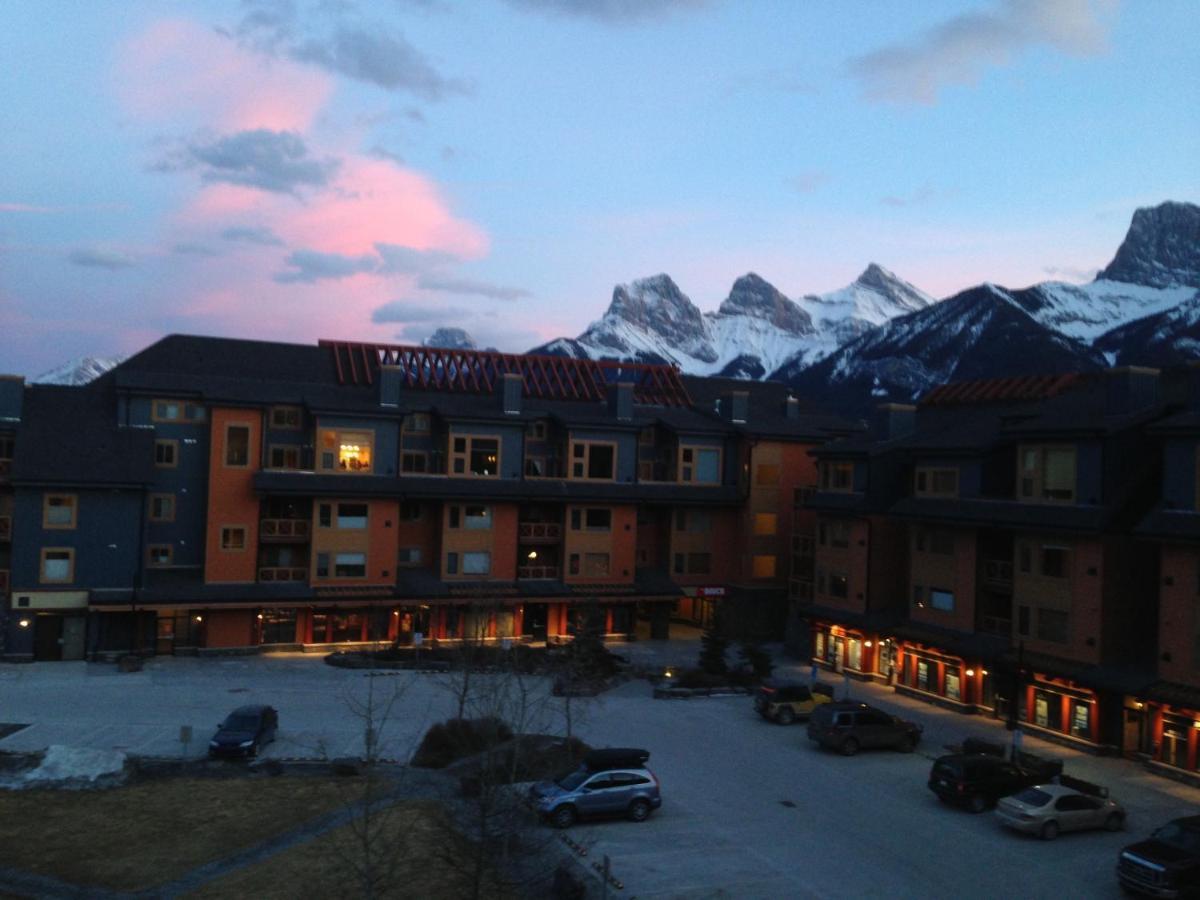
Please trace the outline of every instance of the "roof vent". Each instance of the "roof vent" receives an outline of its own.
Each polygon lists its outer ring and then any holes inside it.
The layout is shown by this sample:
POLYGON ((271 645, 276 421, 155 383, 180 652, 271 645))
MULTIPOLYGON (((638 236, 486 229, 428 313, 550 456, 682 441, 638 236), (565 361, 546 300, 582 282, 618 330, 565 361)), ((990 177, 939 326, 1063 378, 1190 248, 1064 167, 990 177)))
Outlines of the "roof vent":
POLYGON ((379 369, 379 402, 382 407, 399 407, 400 398, 403 381, 403 372, 399 366, 389 365, 382 365, 379 369))
POLYGON ((784 414, 786 419, 791 420, 795 420, 799 418, 800 414, 800 401, 794 396, 790 394, 785 398, 784 409, 784 414))
POLYGON ((506 415, 519 415, 522 410, 522 404, 523 376, 519 373, 503 373, 499 386, 502 396, 503 410, 506 415))
POLYGON ((721 396, 720 406, 722 418, 737 424, 745 424, 748 419, 749 395, 748 391, 731 391, 721 396))
POLYGON ((630 382, 618 382, 609 386, 608 393, 609 407, 618 420, 629 421, 633 419, 634 393, 634 385, 630 382))
POLYGON ((23 376, 9 375, 0 375, 0 420, 18 421, 21 419, 24 387, 25 381, 23 376))
POLYGON ((915 417, 916 407, 911 405, 892 403, 885 403, 877 405, 871 429, 875 437, 880 440, 889 440, 901 438, 913 433, 915 429, 915 417))

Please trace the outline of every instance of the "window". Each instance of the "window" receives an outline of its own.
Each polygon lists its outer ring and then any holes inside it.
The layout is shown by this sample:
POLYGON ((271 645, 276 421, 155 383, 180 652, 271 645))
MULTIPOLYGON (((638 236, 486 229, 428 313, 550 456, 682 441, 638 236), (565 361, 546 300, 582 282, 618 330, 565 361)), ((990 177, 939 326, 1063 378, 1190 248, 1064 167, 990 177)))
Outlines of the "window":
POLYGON ((246 548, 246 528, 243 526, 226 526, 221 528, 221 549, 224 551, 244 551, 246 548))
POLYGON ((915 476, 914 493, 918 495, 949 497, 956 497, 958 493, 958 470, 953 468, 932 468, 922 467, 916 469, 915 476))
POLYGON ((327 503, 320 503, 318 509, 318 519, 319 527, 327 528, 332 526, 332 505, 327 503))
POLYGON ((401 471, 405 473, 422 474, 428 472, 429 455, 423 452, 405 451, 401 455, 401 471))
POLYGON ((499 473, 499 442, 498 438, 467 436, 452 436, 451 441, 451 474, 463 476, 484 477, 497 477, 499 473))
POLYGON ((754 578, 771 578, 775 577, 776 571, 776 557, 773 555, 754 555, 752 562, 752 572, 754 578))
POLYGON ((199 405, 182 401, 157 399, 152 402, 152 421, 160 422, 202 423, 206 421, 206 411, 204 407, 199 405))
POLYGON ((1042 545, 1020 542, 1017 548, 1018 569, 1023 574, 1037 575, 1045 578, 1070 579, 1071 551, 1069 547, 1050 545, 1042 545))
POLYGON ((319 466, 320 470, 357 474, 369 474, 372 470, 373 434, 366 432, 327 430, 320 431, 320 445, 319 466))
POLYGON ((1064 547, 1044 546, 1042 550, 1042 559, 1041 574, 1046 577, 1059 578, 1067 578, 1069 574, 1068 570, 1069 560, 1069 549, 1064 547))
POLYGON ((537 478, 546 477, 547 468, 544 457, 527 457, 525 461, 525 476, 531 478, 537 478))
POLYGON ((944 530, 917 528, 914 534, 915 549, 919 552, 941 555, 954 555, 954 533, 944 530))
POLYGON ((491 508, 483 505, 468 505, 463 508, 463 526, 468 530, 489 530, 492 526, 491 508))
POLYGON ((13 458, 14 444, 15 442, 13 437, 9 435, 0 435, 0 460, 8 461, 13 458))
POLYGON ((173 545, 149 545, 147 548, 147 565, 150 567, 163 567, 170 566, 173 561, 173 545))
POLYGON ((674 555, 674 574, 701 575, 711 574, 711 554, 706 552, 695 552, 691 553, 678 553, 674 555))
POLYGON ((149 501, 149 521, 164 521, 169 522, 175 520, 176 499, 174 494, 168 493, 150 494, 149 501))
POLYGON ((829 520, 821 520, 818 524, 818 542, 823 546, 845 549, 849 547, 850 535, 850 522, 842 519, 833 519, 829 520))
POLYGON ((446 555, 445 574, 450 575, 454 575, 458 574, 458 552, 448 552, 446 555))
POLYGON ((1068 618, 1068 611, 1038 608, 1037 613, 1037 639, 1062 644, 1067 642, 1068 618))
POLYGON ((545 440, 547 432, 546 423, 543 421, 537 421, 530 423, 527 427, 527 436, 534 440, 545 440))
POLYGON ((1076 463, 1076 452, 1074 447, 1064 446, 1021 446, 1018 455, 1018 491, 1021 499, 1039 502, 1075 502, 1076 463))
POLYGON ((402 567, 418 566, 421 562, 423 557, 422 551, 420 547, 407 547, 399 549, 398 556, 398 565, 402 567))
POLYGON ((43 508, 43 527, 47 529, 62 530, 75 529, 77 522, 77 497, 73 494, 45 494, 43 508))
POLYGON ((571 530, 582 530, 604 532, 610 531, 612 522, 612 510, 607 508, 572 508, 571 513, 571 530))
POLYGON ((411 501, 401 501, 399 511, 399 517, 401 522, 411 522, 420 521, 423 517, 423 507, 419 502, 411 501))
POLYGON ((68 583, 73 580, 74 572, 74 550, 70 548, 43 548, 41 552, 40 571, 40 583, 68 583))
POLYGON ((328 577, 329 573, 330 554, 325 552, 316 554, 316 575, 319 577, 328 577))
POLYGON ((954 612, 954 596, 953 592, 938 588, 931 587, 929 591, 929 606, 933 609, 946 612, 954 612))
POLYGON ((780 477, 780 467, 775 464, 764 464, 756 466, 754 482, 757 486, 773 486, 778 484, 780 477))
POLYGON ((831 573, 829 575, 829 588, 828 593, 834 597, 844 599, 848 598, 848 578, 846 574, 842 573, 831 573))
POLYGON ((337 553, 334 558, 334 577, 356 578, 366 577, 366 553, 356 552, 358 553, 337 553))
POLYGON ((612 443, 586 442, 573 442, 571 446, 571 477, 601 480, 613 480, 615 476, 616 445, 612 443))
POLYGON ((705 484, 720 484, 720 474, 721 452, 719 448, 710 448, 682 446, 680 450, 679 471, 679 480, 683 482, 705 484))
POLYGON ((428 433, 430 430, 430 416, 426 413, 414 413, 406 417, 404 421, 404 430, 409 433, 428 433))
POLYGON ((849 492, 854 491, 853 476, 853 464, 848 462, 823 462, 819 464, 820 476, 820 489, 826 491, 849 492))
POLYGON ((474 551, 462 553, 462 573, 465 575, 486 575, 490 573, 490 552, 484 551, 474 551))
POLYGON ((679 532, 694 533, 708 533, 711 529, 711 516, 707 511, 681 509, 676 511, 675 518, 675 530, 679 532))
POLYGON ((281 430, 299 430, 302 425, 302 412, 300 408, 295 406, 277 406, 270 409, 270 425, 272 429, 281 430))
POLYGON ((918 609, 925 608, 926 604, 925 599, 925 591, 923 585, 913 585, 912 598, 912 603, 913 607, 918 609))
POLYGON ((287 469, 296 470, 302 468, 301 457, 301 448, 297 446, 279 445, 272 445, 269 450, 269 466, 273 469, 287 469))
POLYGON ((230 467, 246 467, 249 463, 250 427, 243 425, 229 425, 226 429, 225 452, 225 466, 230 467))
POLYGON ((760 536, 770 536, 777 534, 777 515, 773 513, 759 513, 754 515, 754 534, 760 536))
POLYGON ((568 559, 568 574, 588 578, 605 577, 609 575, 610 565, 610 555, 606 553, 572 553, 568 559))
POLYGON ((337 503, 337 528, 341 530, 362 530, 367 528, 368 518, 368 503, 337 503))
POLYGON ((155 467, 171 468, 176 467, 178 463, 178 455, 179 441, 171 439, 159 439, 155 441, 155 467))
POLYGON ((1017 631, 1020 636, 1030 636, 1030 607, 1022 604, 1018 609, 1017 631))

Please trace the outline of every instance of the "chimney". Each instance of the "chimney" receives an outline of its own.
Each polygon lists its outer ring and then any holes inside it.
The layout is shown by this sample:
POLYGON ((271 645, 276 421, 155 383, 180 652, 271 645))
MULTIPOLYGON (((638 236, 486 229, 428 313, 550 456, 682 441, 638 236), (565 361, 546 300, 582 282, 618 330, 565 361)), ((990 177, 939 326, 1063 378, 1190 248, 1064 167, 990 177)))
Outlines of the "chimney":
POLYGON ((1107 415, 1123 415, 1145 409, 1157 403, 1159 399, 1159 369, 1131 366, 1124 366, 1105 370, 1105 409, 1107 415))
POLYGON ((9 375, 0 375, 0 421, 6 420, 19 422, 21 418, 25 381, 23 376, 9 375))
POLYGON ((499 386, 501 394, 504 414, 519 415, 522 409, 523 375, 519 373, 503 373, 499 386))
POLYGON ((749 393, 745 391, 732 391, 722 395, 720 403, 721 417, 736 424, 746 423, 748 419, 749 393))
POLYGON ((618 382, 609 386, 608 391, 608 403, 610 411, 614 414, 617 419, 624 421, 632 420, 633 416, 634 396, 634 386, 632 382, 618 382))
POLYGON ((401 367, 393 365, 381 365, 379 371, 379 402, 382 407, 399 407, 403 376, 401 367))
POLYGON ((790 394, 785 398, 784 409, 784 414, 786 419, 791 420, 795 420, 799 419, 800 413, 800 401, 794 396, 790 394))
POLYGON ((915 420, 916 406, 894 403, 882 403, 877 406, 873 418, 871 431, 878 440, 891 440, 907 436, 915 430, 915 420))

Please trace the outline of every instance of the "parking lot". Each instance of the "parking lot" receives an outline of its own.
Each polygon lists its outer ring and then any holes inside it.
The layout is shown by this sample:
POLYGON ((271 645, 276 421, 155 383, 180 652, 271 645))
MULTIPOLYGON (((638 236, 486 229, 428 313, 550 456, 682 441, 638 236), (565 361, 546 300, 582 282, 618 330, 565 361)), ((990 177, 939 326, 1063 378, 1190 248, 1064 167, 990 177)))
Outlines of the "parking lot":
MULTIPOLYGON (((1026 748, 1065 759, 1067 772, 1107 785, 1130 812, 1127 832, 1068 834, 1048 843, 1000 829, 991 813, 976 816, 941 805, 925 786, 931 758, 969 734, 1003 741, 1008 734, 995 722, 936 709, 872 685, 850 684, 851 693, 926 725, 919 753, 865 752, 849 759, 811 747, 802 725, 784 728, 759 720, 746 696, 654 701, 648 683, 633 680, 592 701, 575 701, 578 733, 594 746, 644 746, 652 752, 649 764, 663 784, 664 807, 643 824, 619 821, 577 825, 568 834, 589 849, 588 863, 608 855, 623 897, 1119 897, 1113 870, 1118 849, 1169 818, 1196 812, 1200 791, 1149 774, 1132 762, 1092 757, 1027 738, 1026 748)), ((280 710, 280 740, 267 751, 274 756, 344 756, 361 752, 363 721, 353 710, 373 684, 377 698, 400 686, 402 693, 384 733, 385 755, 405 758, 429 724, 453 714, 454 702, 441 676, 406 673, 376 677, 326 666, 316 657, 289 656, 273 658, 155 659, 143 672, 117 675, 111 666, 81 663, 0 666, 0 723, 29 724, 0 741, 0 750, 40 749, 54 743, 155 755, 179 755, 179 726, 193 726, 189 755, 203 754, 212 726, 235 705, 268 702, 280 710)), ((551 701, 543 711, 547 727, 560 708, 551 701)))

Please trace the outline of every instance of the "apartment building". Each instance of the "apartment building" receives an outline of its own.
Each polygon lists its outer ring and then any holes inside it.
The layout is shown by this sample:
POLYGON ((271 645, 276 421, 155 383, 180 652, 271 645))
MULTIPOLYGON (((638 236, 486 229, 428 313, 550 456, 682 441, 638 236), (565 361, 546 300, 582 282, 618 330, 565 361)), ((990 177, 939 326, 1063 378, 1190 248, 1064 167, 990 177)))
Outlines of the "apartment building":
POLYGON ((780 385, 685 377, 672 367, 342 342, 301 345, 171 335, 84 387, 25 386, 20 379, 0 379, 0 594, 4 659, 70 659, 122 653, 224 652, 259 647, 473 639, 567 640, 590 615, 611 635, 631 635, 639 616, 650 619, 652 635, 665 638, 672 616, 704 623, 720 603, 738 627, 777 632, 786 616, 794 486, 816 482, 812 448, 850 430, 842 420, 809 412, 780 385))

